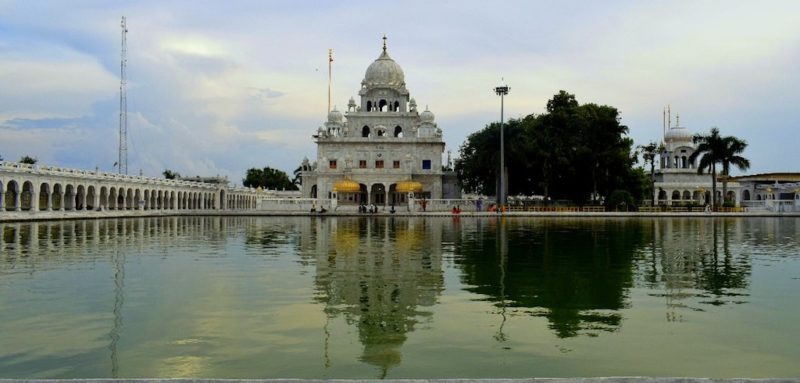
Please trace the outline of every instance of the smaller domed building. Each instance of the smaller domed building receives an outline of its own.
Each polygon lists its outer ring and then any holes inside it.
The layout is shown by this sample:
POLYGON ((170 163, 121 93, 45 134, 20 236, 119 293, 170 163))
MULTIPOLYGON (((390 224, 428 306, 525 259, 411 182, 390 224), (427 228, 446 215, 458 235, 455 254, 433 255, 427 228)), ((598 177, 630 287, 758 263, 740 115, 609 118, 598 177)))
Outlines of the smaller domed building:
POLYGON ((301 166, 302 197, 324 200, 335 200, 337 206, 372 204, 383 207, 406 203, 410 193, 419 198, 461 198, 454 173, 443 169, 442 157, 445 145, 434 115, 427 107, 421 112, 407 89, 403 70, 388 54, 385 39, 381 55, 367 68, 358 93, 360 103, 351 97, 344 113, 335 108, 328 113, 327 120, 313 136, 317 145, 317 161, 304 160, 301 166))
MULTIPOLYGON (((712 185, 710 173, 705 172, 698 175, 697 160, 690 161, 690 157, 694 152, 696 147, 693 142, 694 133, 679 125, 680 119, 677 124, 666 130, 663 140, 663 150, 660 154, 659 161, 655 174, 655 199, 658 204, 671 206, 692 205, 705 205, 711 202, 712 185)), ((738 204, 741 187, 737 182, 729 182, 727 200, 734 200, 738 204)), ((722 185, 718 181, 717 188, 717 200, 722 201, 722 185)), ((718 165, 718 177, 720 170, 718 165)))

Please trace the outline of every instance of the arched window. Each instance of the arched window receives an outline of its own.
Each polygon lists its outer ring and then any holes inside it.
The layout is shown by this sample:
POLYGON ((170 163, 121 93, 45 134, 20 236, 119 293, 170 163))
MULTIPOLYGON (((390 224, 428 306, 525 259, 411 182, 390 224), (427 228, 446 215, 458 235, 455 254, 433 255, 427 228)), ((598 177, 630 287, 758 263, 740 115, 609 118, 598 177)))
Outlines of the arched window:
POLYGON ((680 200, 680 192, 678 191, 673 191, 672 196, 672 200, 680 200))
POLYGON ((362 137, 369 137, 370 135, 370 129, 369 127, 365 125, 362 129, 362 137))
POLYGON ((688 164, 686 155, 681 157, 681 162, 682 168, 688 168, 688 164))
POLYGON ((400 103, 397 101, 395 101, 394 106, 394 111, 399 111, 400 107, 400 103))
POLYGON ((744 190, 743 195, 743 200, 750 200, 751 198, 750 191, 748 190, 744 190))
POLYGON ((367 111, 371 111, 372 109, 372 103, 371 101, 367 101, 367 108, 366 106, 367 111))
POLYGON ((403 132, 402 127, 398 125, 398 126, 395 127, 394 132, 394 137, 403 137, 403 132))
POLYGON ((387 111, 387 106, 388 104, 386 100, 385 99, 381 99, 378 104, 378 109, 383 112, 387 111))

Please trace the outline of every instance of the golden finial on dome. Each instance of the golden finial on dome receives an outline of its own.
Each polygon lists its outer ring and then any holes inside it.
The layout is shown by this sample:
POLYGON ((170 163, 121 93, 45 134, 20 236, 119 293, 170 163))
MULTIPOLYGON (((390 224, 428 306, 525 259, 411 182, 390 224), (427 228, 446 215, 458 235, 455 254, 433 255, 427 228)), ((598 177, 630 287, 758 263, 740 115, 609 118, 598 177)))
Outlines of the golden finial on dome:
POLYGON ((387 38, 385 34, 384 35, 382 39, 383 39, 383 52, 386 52, 387 48, 387 43, 386 45, 387 39, 387 38))

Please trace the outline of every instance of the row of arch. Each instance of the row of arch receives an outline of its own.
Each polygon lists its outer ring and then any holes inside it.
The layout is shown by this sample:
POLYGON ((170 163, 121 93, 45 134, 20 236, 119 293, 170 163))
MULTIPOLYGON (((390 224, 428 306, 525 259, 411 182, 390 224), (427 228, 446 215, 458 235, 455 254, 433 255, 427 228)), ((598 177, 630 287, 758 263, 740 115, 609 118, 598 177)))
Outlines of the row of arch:
POLYGON ((695 169, 695 163, 689 160, 689 157, 685 155, 681 156, 675 156, 671 158, 669 157, 662 157, 661 164, 661 168, 670 168, 695 169))
MULTIPOLYGON (((693 191, 685 190, 676 190, 668 191, 660 188, 658 195, 658 201, 662 204, 667 202, 678 203, 702 203, 700 204, 710 203, 711 199, 711 191, 706 191, 702 192, 698 190, 693 191)), ((736 193, 730 189, 727 193, 726 200, 736 201, 736 193)), ((717 190, 717 200, 721 202, 722 192, 723 191, 717 190)), ((749 197, 749 191, 745 191, 745 197, 749 197)))
MULTIPOLYGON (((373 130, 367 125, 362 126, 361 137, 365 138, 373 137, 373 130)), ((398 125, 394 129, 393 137, 403 138, 403 131, 402 127, 398 125)), ((387 134, 386 130, 382 128, 376 128, 374 134, 378 137, 385 137, 387 134)))
MULTIPOLYGON (((342 205, 349 205, 374 204, 378 206, 387 206, 407 203, 408 199, 408 193, 396 191, 397 183, 373 183, 367 184, 363 183, 359 183, 359 192, 344 192, 336 193, 337 202, 342 205)), ((319 198, 317 185, 312 185, 309 196, 311 198, 319 198)), ((334 198, 334 191, 329 191, 327 197, 329 199, 334 198)), ((430 199, 430 192, 417 193, 430 199)))
POLYGON ((215 191, 201 190, 179 190, 145 187, 133 187, 98 185, 69 182, 40 182, 32 180, 17 180, 13 179, 6 182, 0 181, 0 211, 80 211, 103 210, 205 210, 232 209, 255 209, 257 196, 238 193, 228 193, 224 190, 215 191))
POLYGON ((367 111, 394 112, 400 112, 400 102, 398 101, 393 102, 382 99, 376 102, 372 101, 367 101, 366 105, 367 107, 367 111))

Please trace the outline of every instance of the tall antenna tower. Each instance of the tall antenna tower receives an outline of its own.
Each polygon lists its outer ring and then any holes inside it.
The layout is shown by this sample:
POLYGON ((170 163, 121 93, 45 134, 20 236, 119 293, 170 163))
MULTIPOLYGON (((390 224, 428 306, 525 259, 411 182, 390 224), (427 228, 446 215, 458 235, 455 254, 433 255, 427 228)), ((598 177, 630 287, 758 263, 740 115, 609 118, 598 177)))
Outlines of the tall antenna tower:
POLYGON ((127 51, 126 36, 128 31, 126 25, 126 18, 122 15, 121 26, 121 51, 120 74, 120 104, 119 127, 119 133, 118 174, 128 174, 127 137, 127 73, 127 51))

